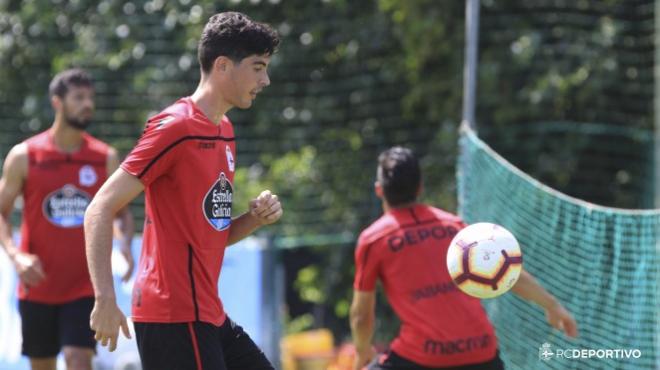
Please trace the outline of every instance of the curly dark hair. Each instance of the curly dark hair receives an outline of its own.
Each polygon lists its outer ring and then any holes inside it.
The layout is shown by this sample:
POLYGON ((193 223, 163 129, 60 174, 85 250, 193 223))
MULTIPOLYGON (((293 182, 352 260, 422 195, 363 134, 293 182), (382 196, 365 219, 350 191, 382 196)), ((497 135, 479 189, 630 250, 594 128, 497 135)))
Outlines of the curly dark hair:
POLYGON ((71 86, 80 87, 93 87, 93 81, 90 75, 86 71, 77 68, 73 68, 61 72, 54 76, 49 86, 49 94, 51 97, 55 96, 59 96, 60 98, 64 98, 69 90, 71 86))
POLYGON ((407 148, 397 146, 389 149, 380 154, 378 160, 379 164, 378 166, 377 179, 382 186, 385 199, 390 206, 397 206, 416 201, 419 188, 421 184, 421 172, 418 160, 412 150, 407 148))
POLYGON ((204 27, 198 46, 198 60, 203 71, 209 72, 215 60, 220 56, 225 56, 238 63, 248 56, 255 55, 271 55, 276 52, 280 41, 278 34, 272 27, 264 23, 255 22, 245 15, 238 12, 224 12, 213 15, 204 27))

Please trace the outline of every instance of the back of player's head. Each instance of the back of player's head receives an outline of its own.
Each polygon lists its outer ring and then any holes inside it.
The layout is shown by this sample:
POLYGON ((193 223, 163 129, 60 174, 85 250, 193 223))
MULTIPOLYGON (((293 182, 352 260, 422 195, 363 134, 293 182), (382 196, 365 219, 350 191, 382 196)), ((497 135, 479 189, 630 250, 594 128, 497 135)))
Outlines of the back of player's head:
POLYGON ((271 55, 276 51, 280 41, 278 34, 273 28, 266 24, 253 21, 244 14, 237 12, 224 12, 213 15, 204 27, 198 46, 198 60, 203 71, 209 72, 215 60, 221 56, 225 56, 235 62, 239 62, 245 58, 254 55, 271 55))
POLYGON ((411 149, 397 146, 389 149, 383 152, 379 155, 378 162, 377 180, 380 184, 383 190, 383 195, 385 199, 390 206, 397 206, 413 202, 416 200, 421 183, 421 172, 418 160, 411 149))
POLYGON ((90 75, 86 71, 76 68, 65 70, 55 75, 55 76, 50 83, 49 88, 49 94, 51 97, 56 96, 63 98, 65 97, 71 87, 93 87, 93 81, 90 75))

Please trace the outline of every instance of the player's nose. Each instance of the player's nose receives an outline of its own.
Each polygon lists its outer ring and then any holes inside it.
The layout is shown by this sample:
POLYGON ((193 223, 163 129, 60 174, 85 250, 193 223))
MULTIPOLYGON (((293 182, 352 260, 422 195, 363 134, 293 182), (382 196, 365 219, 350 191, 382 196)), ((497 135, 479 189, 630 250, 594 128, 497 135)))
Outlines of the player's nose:
POLYGON ((266 73, 265 72, 264 77, 261 82, 262 87, 265 87, 270 85, 270 79, 268 73, 266 73))

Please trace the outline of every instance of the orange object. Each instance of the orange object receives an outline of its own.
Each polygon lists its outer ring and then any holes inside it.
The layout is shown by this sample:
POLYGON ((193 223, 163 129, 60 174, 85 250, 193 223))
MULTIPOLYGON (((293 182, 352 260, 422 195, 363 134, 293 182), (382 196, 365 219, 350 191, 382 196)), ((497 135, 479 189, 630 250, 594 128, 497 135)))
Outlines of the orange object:
POLYGON ((283 338, 280 343, 282 366, 283 370, 327 370, 334 358, 334 339, 332 333, 327 329, 318 329, 289 335, 283 338))

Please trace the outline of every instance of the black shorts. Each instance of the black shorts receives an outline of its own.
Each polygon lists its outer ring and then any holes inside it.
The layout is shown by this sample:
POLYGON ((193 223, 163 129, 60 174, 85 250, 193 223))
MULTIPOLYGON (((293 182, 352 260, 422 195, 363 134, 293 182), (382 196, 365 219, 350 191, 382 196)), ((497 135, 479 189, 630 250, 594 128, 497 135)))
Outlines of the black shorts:
POLYGON ((23 338, 22 349, 23 355, 33 358, 47 358, 57 356, 63 346, 70 346, 88 348, 95 350, 96 344, 94 334, 89 325, 91 312, 94 304, 94 297, 86 297, 62 304, 44 304, 19 299, 19 310, 22 321, 22 334, 23 338))
POLYGON ((227 369, 238 370, 275 370, 264 354, 241 327, 228 318, 220 327, 205 322, 175 323, 134 323, 137 343, 142 363, 143 370, 223 370, 227 369))
POLYGON ((391 351, 386 354, 379 356, 367 366, 367 370, 431 370, 440 369, 445 370, 449 369, 454 370, 504 370, 504 365, 499 356, 499 352, 492 360, 482 363, 452 367, 434 368, 425 367, 405 359, 391 351))

